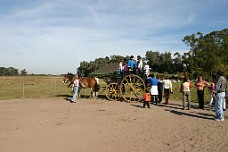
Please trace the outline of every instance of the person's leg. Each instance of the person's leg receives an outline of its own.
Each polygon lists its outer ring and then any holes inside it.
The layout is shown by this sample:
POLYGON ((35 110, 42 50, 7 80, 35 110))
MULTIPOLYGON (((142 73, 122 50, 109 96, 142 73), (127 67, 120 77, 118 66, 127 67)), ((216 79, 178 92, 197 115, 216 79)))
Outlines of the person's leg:
POLYGON ((191 92, 189 90, 189 106, 191 109, 191 92))
POLYGON ((168 91, 169 90, 165 89, 164 90, 165 103, 166 105, 168 102, 168 91))
POLYGON ((158 93, 159 92, 158 98, 159 96, 159 103, 163 102, 162 101, 162 90, 159 89, 158 93))
POLYGON ((223 102, 223 109, 225 112, 226 108, 226 99, 224 97, 223 102))
POLYGON ((191 107, 190 98, 191 100, 190 95, 190 91, 186 92, 188 107, 189 111, 191 107))
POLYGON ((217 93, 216 98, 215 113, 216 113, 215 118, 216 120, 220 120, 224 119, 223 106, 223 101, 225 96, 225 92, 220 92, 222 93, 217 93))
POLYGON ((158 104, 158 95, 155 95, 155 103, 158 104))
POLYGON ((201 99, 201 104, 203 110, 204 108, 204 90, 202 90, 201 99))
POLYGON ((145 100, 143 103, 143 108, 145 108, 146 102, 145 100))
POLYGON ((211 93, 210 98, 209 106, 210 105, 211 107, 214 99, 213 94, 214 93, 211 93))
POLYGON ((150 105, 148 101, 147 104, 148 108, 150 108, 150 105))
POLYGON ((185 100, 186 102, 186 92, 183 92, 182 95, 182 99, 183 109, 185 109, 186 105, 185 100))
POLYGON ((76 103, 77 98, 78 94, 78 87, 74 87, 74 94, 72 100, 72 102, 76 103))
POLYGON ((199 108, 202 109, 203 109, 203 91, 201 90, 197 90, 198 100, 199 104, 199 108))
POLYGON ((151 95, 151 104, 154 104, 154 95, 151 95))

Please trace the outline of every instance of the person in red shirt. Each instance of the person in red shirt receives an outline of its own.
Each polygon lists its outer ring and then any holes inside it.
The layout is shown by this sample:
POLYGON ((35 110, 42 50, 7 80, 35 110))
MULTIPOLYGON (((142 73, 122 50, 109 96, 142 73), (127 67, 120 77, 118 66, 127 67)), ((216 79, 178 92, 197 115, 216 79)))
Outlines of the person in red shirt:
POLYGON ((149 103, 151 100, 151 96, 149 91, 147 90, 145 91, 144 100, 143 107, 144 109, 147 104, 148 108, 150 108, 150 104, 149 103))

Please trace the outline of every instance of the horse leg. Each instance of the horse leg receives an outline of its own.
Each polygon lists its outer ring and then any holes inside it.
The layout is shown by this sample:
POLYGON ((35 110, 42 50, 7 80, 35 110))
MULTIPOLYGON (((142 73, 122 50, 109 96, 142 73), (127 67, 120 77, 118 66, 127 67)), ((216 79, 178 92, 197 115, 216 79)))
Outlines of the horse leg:
POLYGON ((90 99, 94 97, 94 93, 91 87, 91 94, 90 99))

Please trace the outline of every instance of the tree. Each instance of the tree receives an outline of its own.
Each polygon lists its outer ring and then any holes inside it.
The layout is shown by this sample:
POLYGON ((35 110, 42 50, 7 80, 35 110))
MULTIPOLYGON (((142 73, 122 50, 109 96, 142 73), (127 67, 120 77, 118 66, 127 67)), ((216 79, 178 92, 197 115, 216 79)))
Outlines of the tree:
POLYGON ((176 52, 174 55, 175 58, 173 60, 173 73, 176 73, 183 72, 184 68, 183 66, 182 57, 179 52, 176 52))
POLYGON ((3 76, 15 76, 19 75, 18 69, 16 69, 12 67, 4 68, 6 67, 0 67, 0 75, 3 76))
POLYGON ((201 74, 206 75, 210 75, 214 73, 220 69, 226 70, 227 72, 228 62, 228 29, 225 29, 221 31, 214 31, 208 34, 204 35, 200 32, 196 33, 198 34, 193 34, 189 36, 185 36, 183 40, 187 45, 191 47, 190 51, 189 52, 184 54, 182 59, 184 64, 189 72, 195 72, 199 70, 197 69, 202 69, 202 70, 201 74))

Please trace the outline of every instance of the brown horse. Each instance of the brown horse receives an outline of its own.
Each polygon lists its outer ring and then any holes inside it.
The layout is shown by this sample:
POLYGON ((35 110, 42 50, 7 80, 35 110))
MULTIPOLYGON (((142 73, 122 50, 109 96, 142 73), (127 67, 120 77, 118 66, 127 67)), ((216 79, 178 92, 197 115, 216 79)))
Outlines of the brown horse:
POLYGON ((71 83, 67 86, 69 87, 72 83, 73 85, 73 78, 76 76, 73 74, 68 72, 68 73, 64 75, 62 83, 65 84, 69 82, 71 83))
MULTIPOLYGON (((79 85, 80 90, 81 88, 83 89, 90 88, 91 90, 91 96, 89 97, 94 97, 94 93, 96 98, 96 92, 100 91, 99 90, 99 84, 98 86, 99 80, 98 78, 88 77, 82 77, 84 78, 80 78, 79 81, 80 87, 79 85)), ((73 85, 73 79, 75 75, 71 73, 68 73, 64 75, 63 82, 65 84, 69 82, 71 82, 68 84, 68 88, 72 83, 73 85)))
POLYGON ((98 82, 99 84, 98 80, 99 81, 97 78, 89 77, 84 77, 79 80, 80 88, 91 88, 91 97, 94 97, 94 94, 96 98, 97 95, 98 90, 99 92, 99 87, 98 82))

